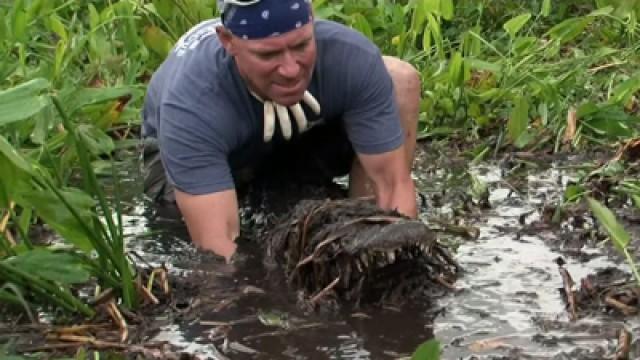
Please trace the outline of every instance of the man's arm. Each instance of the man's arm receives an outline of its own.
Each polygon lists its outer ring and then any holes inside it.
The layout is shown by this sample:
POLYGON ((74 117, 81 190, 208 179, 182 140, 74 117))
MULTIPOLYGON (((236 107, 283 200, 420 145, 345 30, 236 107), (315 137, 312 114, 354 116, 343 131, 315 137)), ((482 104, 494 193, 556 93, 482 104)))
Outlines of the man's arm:
POLYGON ((177 203, 183 216, 191 238, 195 245, 206 250, 210 250, 223 257, 228 261, 235 252, 236 248, 235 240, 239 234, 238 204, 235 190, 227 190, 210 194, 200 195, 192 195, 175 189, 177 203))
POLYGON ((358 159, 365 173, 371 181, 377 202, 378 206, 384 209, 395 209, 408 216, 416 218, 417 214, 417 208, 415 190, 415 186, 407 165, 408 159, 403 145, 398 148, 391 151, 379 154, 358 154, 358 159))

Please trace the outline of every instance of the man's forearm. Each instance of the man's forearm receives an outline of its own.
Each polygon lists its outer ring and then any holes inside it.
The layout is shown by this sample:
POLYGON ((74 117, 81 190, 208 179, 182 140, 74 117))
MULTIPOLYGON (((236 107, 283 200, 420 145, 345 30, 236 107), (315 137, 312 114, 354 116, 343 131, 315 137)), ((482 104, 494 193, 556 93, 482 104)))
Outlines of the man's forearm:
POLYGON ((417 215, 417 208, 415 190, 413 179, 409 178, 403 181, 391 184, 380 186, 376 186, 376 197, 378 206, 384 209, 394 209, 403 214, 415 218, 417 215))
POLYGON ((237 203, 235 191, 231 190, 205 195, 192 195, 176 190, 176 200, 183 216, 193 243, 200 248, 211 251, 229 260, 236 250, 235 240, 239 234, 239 221, 237 211, 237 203))

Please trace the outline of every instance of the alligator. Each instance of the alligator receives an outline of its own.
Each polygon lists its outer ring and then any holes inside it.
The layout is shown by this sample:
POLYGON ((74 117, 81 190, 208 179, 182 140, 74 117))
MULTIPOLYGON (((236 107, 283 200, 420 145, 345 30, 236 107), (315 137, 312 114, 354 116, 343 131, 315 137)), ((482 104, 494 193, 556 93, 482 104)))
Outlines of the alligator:
POLYGON ((289 212, 284 215, 264 236, 266 243, 265 262, 283 270, 288 283, 299 292, 299 299, 307 307, 331 304, 337 306, 347 303, 357 307, 364 303, 398 303, 417 295, 450 289, 461 269, 444 246, 438 243, 434 233, 424 222, 406 217, 395 211, 381 210, 373 201, 364 199, 302 200, 289 212))

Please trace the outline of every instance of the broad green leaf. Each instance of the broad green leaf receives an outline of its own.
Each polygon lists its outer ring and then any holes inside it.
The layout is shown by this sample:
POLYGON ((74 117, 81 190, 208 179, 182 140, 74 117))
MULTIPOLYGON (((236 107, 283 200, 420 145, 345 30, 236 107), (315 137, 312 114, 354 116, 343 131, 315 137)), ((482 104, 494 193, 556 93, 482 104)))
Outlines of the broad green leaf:
POLYGON ((92 105, 114 100, 124 96, 131 95, 135 90, 131 87, 123 86, 125 87, 99 88, 86 88, 77 90, 69 94, 65 94, 66 111, 70 114, 74 114, 78 110, 88 105, 92 105))
POLYGON ((441 5, 441 1, 439 0, 422 0, 422 6, 425 12, 425 14, 430 14, 428 13, 434 14, 438 14, 440 13, 441 5))
MULTIPOLYGON (((17 200, 16 201, 24 207, 32 207, 37 215, 40 217, 69 243, 74 245, 80 249, 87 252, 93 250, 89 236, 84 229, 82 225, 83 223, 93 229, 91 218, 95 217, 94 208, 95 202, 91 197, 77 189, 68 189, 61 192, 62 196, 66 199, 80 216, 78 220, 54 193, 49 190, 35 190, 16 194, 17 200)), ((90 236, 100 236, 100 234, 93 234, 90 236)))
POLYGON ((517 148, 524 148, 534 140, 535 140, 535 135, 530 132, 531 131, 525 130, 518 137, 513 143, 517 148))
POLYGON ((16 151, 6 140, 1 134, 0 137, 0 174, 2 174, 0 177, 0 208, 7 208, 10 201, 13 201, 15 194, 28 188, 28 183, 31 177, 31 165, 22 158, 16 151))
POLYGON ((449 67, 449 80, 452 86, 462 86, 464 82, 464 61, 461 54, 459 52, 455 52, 452 57, 449 67))
POLYGON ((496 74, 498 74, 501 72, 502 68, 503 67, 499 64, 490 62, 478 59, 472 59, 466 58, 465 61, 473 69, 482 70, 486 70, 496 74))
POLYGON ((521 36, 514 39, 512 49, 514 54, 521 56, 528 55, 538 50, 538 47, 534 45, 536 45, 538 41, 538 38, 530 36, 524 37, 521 36))
POLYGON ((0 135, 0 156, 4 156, 12 165, 23 171, 27 173, 32 173, 32 168, 31 164, 26 161, 7 140, 4 136, 0 135))
POLYGON ((49 83, 45 79, 38 78, 0 92, 0 119, 0 126, 26 119, 36 114, 49 104, 49 98, 43 95, 39 95, 41 92, 49 87, 49 83))
POLYGON ((569 202, 573 202, 580 198, 581 196, 585 194, 585 189, 583 186, 579 185, 570 185, 565 189, 564 196, 565 201, 569 202))
POLYGON ((593 11, 589 14, 586 16, 593 17, 602 16, 606 15, 610 15, 614 10, 615 9, 611 6, 605 6, 607 7, 600 8, 593 11))
POLYGON ((583 118, 587 116, 598 112, 600 109, 598 105, 590 101, 588 101, 578 107, 576 114, 577 118, 583 118))
POLYGON ((411 21, 411 25, 409 30, 414 36, 419 33, 419 29, 422 28, 428 11, 425 7, 425 1, 416 1, 414 9, 412 13, 411 21))
POLYGON ((65 42, 68 42, 68 35, 66 29, 64 25, 56 14, 52 14, 49 18, 49 25, 51 30, 59 37, 65 42))
POLYGON ((596 200, 590 197, 586 197, 592 211, 598 220, 608 233, 615 247, 622 253, 624 252, 630 241, 630 237, 621 224, 617 220, 614 214, 606 207, 596 200))
POLYGON ((17 10, 14 14, 12 32, 13 38, 16 42, 27 43, 28 41, 27 31, 28 25, 27 13, 22 10, 17 10))
POLYGON ((90 274, 77 257, 67 253, 53 252, 43 248, 39 248, 18 255, 7 260, 7 263, 32 275, 40 277, 48 280, 67 285, 84 283, 89 280, 90 274))
POLYGON ((373 35, 371 27, 369 23, 365 17, 360 13, 356 13, 352 15, 352 24, 354 28, 366 36, 370 39, 372 39, 373 35))
POLYGON ((77 135, 82 139, 90 153, 97 156, 97 155, 110 154, 115 148, 112 138, 103 131, 93 126, 85 124, 81 124, 76 128, 77 135))
POLYGON ((511 19, 504 24, 503 27, 509 34, 512 39, 515 38, 516 35, 521 29, 531 18, 531 13, 525 13, 511 19))
POLYGON ((21 213, 19 217, 18 226, 21 231, 26 234, 27 234, 31 225, 31 223, 33 219, 33 213, 31 208, 23 208, 21 213))
POLYGON ((560 42, 560 43, 564 43, 572 40, 584 32, 585 28, 593 21, 593 17, 580 17, 576 18, 572 18, 565 20, 551 28, 547 33, 551 38, 560 42))
POLYGON ((171 0, 153 0, 152 2, 159 16, 164 19, 170 19, 174 16, 175 12, 175 7, 171 0))
POLYGON ((146 47, 158 55, 163 59, 167 57, 173 47, 173 43, 170 38, 163 30, 156 26, 147 26, 144 30, 142 36, 142 40, 146 47))
POLYGON ((508 130, 509 139, 514 142, 525 132, 528 126, 529 117, 528 116, 529 108, 529 104, 526 98, 519 96, 514 101, 514 106, 507 124, 508 130))
POLYGON ((551 9, 551 0, 543 0, 540 13, 543 17, 547 17, 550 15, 551 9))
POLYGON ((55 54, 54 71, 54 78, 57 79, 61 76, 63 69, 63 65, 67 48, 67 43, 64 39, 57 42, 55 54))
POLYGON ((452 20, 454 16, 454 7, 453 0, 441 0, 440 3, 440 10, 443 18, 447 20, 452 20))
POLYGON ((613 92, 613 96, 609 99, 609 103, 616 104, 625 104, 636 92, 640 91, 640 73, 637 73, 636 75, 629 79, 623 82, 614 88, 613 92))
POLYGON ((433 339, 427 341, 420 345, 412 355, 411 360, 440 360, 440 345, 438 341, 433 339))
POLYGON ((428 24, 434 42, 435 42, 437 53, 440 60, 445 60, 446 58, 443 39, 439 20, 432 14, 428 12, 427 17, 428 24))
POLYGON ((91 29, 92 30, 96 30, 100 23, 100 16, 94 5, 91 3, 88 4, 89 14, 89 22, 91 29))
POLYGON ((431 49, 431 42, 432 38, 431 36, 431 32, 428 26, 426 26, 423 32, 422 37, 422 46, 423 50, 429 53, 430 53, 431 49))

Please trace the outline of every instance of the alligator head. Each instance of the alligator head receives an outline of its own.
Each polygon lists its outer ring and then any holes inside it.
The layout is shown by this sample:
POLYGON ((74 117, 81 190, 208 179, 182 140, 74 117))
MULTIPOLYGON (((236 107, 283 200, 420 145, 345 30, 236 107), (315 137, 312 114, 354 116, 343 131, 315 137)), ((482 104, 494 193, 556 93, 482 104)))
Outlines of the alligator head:
POLYGON ((455 277, 459 267, 437 240, 434 234, 423 222, 410 219, 394 211, 383 211, 370 201, 364 200, 346 199, 348 200, 302 201, 267 235, 267 261, 282 266, 289 283, 303 292, 310 301, 317 302, 329 296, 353 302, 386 300, 393 294, 398 296, 410 288, 414 290, 417 285, 427 286, 431 280, 440 279, 444 276, 450 279, 455 277))

